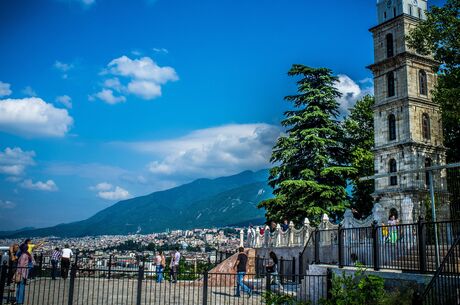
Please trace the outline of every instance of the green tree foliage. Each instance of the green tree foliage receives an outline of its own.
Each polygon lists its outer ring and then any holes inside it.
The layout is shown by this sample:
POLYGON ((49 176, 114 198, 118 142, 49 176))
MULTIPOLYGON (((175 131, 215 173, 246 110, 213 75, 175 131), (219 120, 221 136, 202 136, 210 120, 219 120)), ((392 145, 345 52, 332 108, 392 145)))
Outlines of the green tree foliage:
POLYGON ((374 155, 372 151, 374 144, 374 131, 373 112, 372 108, 374 104, 374 97, 368 95, 357 101, 354 107, 350 110, 350 114, 344 121, 344 128, 346 132, 345 139, 345 145, 350 165, 357 170, 351 177, 352 191, 351 206, 357 210, 362 216, 366 216, 371 213, 373 205, 373 199, 371 195, 374 191, 374 184, 372 180, 362 181, 358 180, 362 177, 374 175, 374 155))
POLYGON ((437 85, 433 93, 434 101, 440 104, 442 113, 444 136, 444 144, 448 148, 447 155, 447 161, 452 162, 459 161, 460 155, 460 43, 460 0, 447 0, 446 4, 442 7, 433 6, 427 14, 427 20, 422 22, 410 32, 408 39, 409 45, 415 49, 419 54, 426 55, 431 54, 440 64, 437 70, 439 74, 437 85))
POLYGON ((302 65, 294 64, 287 74, 297 78, 297 94, 286 96, 285 99, 293 105, 292 109, 285 112, 285 118, 282 122, 283 126, 287 128, 287 134, 279 138, 273 149, 271 160, 275 165, 270 171, 269 183, 274 189, 275 198, 263 201, 258 205, 265 208, 267 219, 271 220, 280 221, 285 218, 299 222, 306 216, 315 221, 319 221, 322 213, 335 214, 341 213, 349 205, 346 191, 347 179, 354 170, 344 165, 346 161, 343 144, 343 129, 337 118, 339 114, 337 98, 341 95, 334 86, 337 80, 330 70, 325 68, 312 68, 302 65))
POLYGON ((354 274, 348 276, 344 273, 340 276, 334 274, 332 280, 331 298, 323 301, 323 305, 354 305, 371 304, 375 305, 384 304, 384 298, 385 294, 384 285, 384 280, 377 276, 365 274, 364 269, 358 269, 354 274))

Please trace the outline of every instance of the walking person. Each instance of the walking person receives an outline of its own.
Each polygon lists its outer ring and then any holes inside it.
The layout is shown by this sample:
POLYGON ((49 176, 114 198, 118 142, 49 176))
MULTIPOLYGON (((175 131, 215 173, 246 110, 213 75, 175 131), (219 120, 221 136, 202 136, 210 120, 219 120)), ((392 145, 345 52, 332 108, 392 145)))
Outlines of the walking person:
POLYGON ((71 258, 73 255, 73 253, 68 244, 66 244, 61 253, 61 276, 64 280, 67 279, 70 267, 70 264, 71 258))
POLYGON ((61 259, 61 252, 59 248, 57 246, 53 251, 51 257, 52 273, 51 271, 52 280, 56 280, 57 270, 58 264, 61 259))
POLYGON ((237 274, 236 275, 236 292, 235 296, 240 298, 240 286, 242 290, 248 294, 248 298, 252 296, 252 291, 249 287, 244 284, 244 276, 246 275, 247 269, 248 257, 244 252, 244 248, 240 246, 238 250, 239 252, 237 259, 232 269, 236 269, 237 274))
POLYGON ((164 267, 165 269, 166 261, 165 256, 164 256, 162 251, 159 251, 155 259, 156 264, 157 282, 157 283, 161 283, 163 279, 164 267))
POLYGON ((16 272, 14 276, 14 280, 17 284, 16 297, 16 301, 12 304, 24 304, 25 296, 25 290, 26 282, 28 278, 29 270, 29 265, 32 260, 30 255, 25 246, 21 251, 21 255, 18 261, 17 268, 16 272))
POLYGON ((283 289, 283 288, 280 282, 279 277, 278 269, 279 263, 277 256, 272 250, 269 254, 270 259, 269 260, 268 264, 265 266, 267 274, 268 275, 270 276, 274 283, 275 284, 280 288, 278 289, 283 289))

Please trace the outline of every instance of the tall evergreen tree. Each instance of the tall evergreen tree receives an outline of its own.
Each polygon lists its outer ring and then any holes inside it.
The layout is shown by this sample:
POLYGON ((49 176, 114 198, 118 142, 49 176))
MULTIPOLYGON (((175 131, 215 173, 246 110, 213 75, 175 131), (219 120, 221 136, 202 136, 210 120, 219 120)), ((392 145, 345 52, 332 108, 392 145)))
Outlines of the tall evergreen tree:
POLYGON ((346 190, 347 179, 353 170, 349 167, 343 165, 346 160, 342 143, 343 135, 343 129, 337 119, 339 114, 339 105, 336 99, 341 95, 334 86, 337 80, 330 70, 325 68, 312 68, 302 65, 296 64, 288 72, 289 76, 301 78, 297 81, 297 94, 286 96, 285 100, 293 104, 292 110, 286 111, 282 125, 287 128, 287 135, 279 138, 273 149, 271 160, 275 165, 270 171, 269 183, 274 189, 275 198, 263 201, 258 206, 266 209, 266 216, 268 220, 280 221, 285 218, 299 222, 305 217, 318 222, 323 212, 332 215, 342 213, 348 204, 348 198, 346 190))
POLYGON ((368 95, 357 101, 353 108, 350 109, 350 113, 344 121, 344 126, 346 134, 345 139, 345 146, 348 158, 348 163, 357 170, 352 175, 350 179, 352 190, 351 206, 357 210, 362 216, 366 216, 371 213, 373 206, 373 199, 371 195, 374 191, 374 184, 373 180, 361 181, 360 178, 373 175, 374 171, 374 155, 372 151, 374 144, 374 133, 373 106, 375 101, 373 96, 368 95))
POLYGON ((460 0, 447 0, 443 7, 439 7, 433 6, 427 14, 427 20, 423 21, 415 28, 411 32, 408 38, 409 45, 417 50, 417 52, 424 55, 433 54, 433 56, 440 64, 437 71, 439 76, 437 85, 433 93, 433 100, 440 104, 442 114, 444 137, 444 143, 447 148, 447 162, 453 162, 460 161, 460 49, 460 0))

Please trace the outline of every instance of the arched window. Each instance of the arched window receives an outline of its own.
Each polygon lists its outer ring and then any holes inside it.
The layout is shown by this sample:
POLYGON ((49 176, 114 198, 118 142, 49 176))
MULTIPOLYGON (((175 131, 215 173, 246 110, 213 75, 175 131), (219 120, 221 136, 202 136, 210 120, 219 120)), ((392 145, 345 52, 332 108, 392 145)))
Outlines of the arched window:
MULTIPOLYGON (((397 169, 396 159, 390 159, 389 164, 389 172, 392 173, 396 173, 397 169)), ((397 185, 397 177, 395 174, 394 176, 390 176, 390 185, 392 186, 397 185)))
POLYGON ((419 70, 419 91, 421 95, 427 95, 427 76, 425 71, 423 70, 419 70))
POLYGON ((387 94, 388 92, 387 96, 390 97, 394 96, 395 94, 395 85, 394 72, 392 71, 387 74, 387 94))
POLYGON ((429 140, 431 136, 430 127, 430 119, 428 114, 427 113, 423 113, 422 116, 422 135, 424 139, 429 140))
POLYGON ((395 116, 394 114, 390 114, 388 117, 388 123, 389 139, 390 141, 395 140, 396 140, 396 121, 395 116))
POLYGON ((386 44, 387 58, 393 57, 394 55, 393 37, 394 36, 390 33, 389 32, 386 36, 386 44))
MULTIPOLYGON (((431 174, 427 171, 426 170, 425 177, 425 183, 428 187, 430 184, 430 180, 429 175, 431 174)), ((432 165, 432 160, 430 158, 426 158, 425 161, 425 168, 433 166, 432 165)))

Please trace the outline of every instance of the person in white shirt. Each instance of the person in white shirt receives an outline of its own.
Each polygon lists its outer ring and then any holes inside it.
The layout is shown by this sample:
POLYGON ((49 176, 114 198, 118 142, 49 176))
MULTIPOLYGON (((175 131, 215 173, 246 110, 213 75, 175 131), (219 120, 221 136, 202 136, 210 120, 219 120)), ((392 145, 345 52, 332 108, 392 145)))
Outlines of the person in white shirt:
POLYGON ((65 280, 68 276, 68 274, 70 266, 70 262, 71 258, 73 255, 73 253, 68 244, 67 243, 63 249, 62 248, 61 261, 61 277, 65 280))
POLYGON ((172 283, 176 283, 177 281, 177 275, 179 267, 179 264, 181 256, 180 251, 179 253, 179 248, 176 248, 176 250, 174 254, 172 255, 171 260, 170 266, 171 270, 170 269, 171 281, 172 283))

